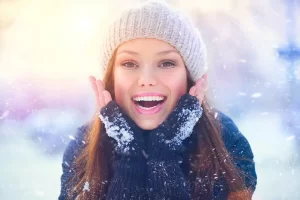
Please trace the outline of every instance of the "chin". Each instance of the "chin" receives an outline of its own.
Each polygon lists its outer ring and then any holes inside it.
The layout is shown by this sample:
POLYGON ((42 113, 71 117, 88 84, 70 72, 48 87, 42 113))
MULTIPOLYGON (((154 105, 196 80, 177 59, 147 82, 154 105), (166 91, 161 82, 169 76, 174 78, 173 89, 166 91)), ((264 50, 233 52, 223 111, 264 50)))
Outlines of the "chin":
POLYGON ((161 122, 157 120, 139 120, 137 121, 134 122, 142 129, 145 130, 152 130, 158 127, 162 122, 161 122))

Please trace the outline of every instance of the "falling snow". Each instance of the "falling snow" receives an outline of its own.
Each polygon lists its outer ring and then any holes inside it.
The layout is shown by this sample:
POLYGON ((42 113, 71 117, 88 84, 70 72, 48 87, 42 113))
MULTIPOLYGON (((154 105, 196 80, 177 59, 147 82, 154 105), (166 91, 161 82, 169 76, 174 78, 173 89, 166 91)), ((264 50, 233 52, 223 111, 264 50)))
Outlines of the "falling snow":
MULTIPOLYGON (((285 43, 291 40, 286 32, 292 23, 291 19, 285 19, 285 5, 292 1, 276 1, 270 6, 269 1, 256 1, 237 6, 233 3, 224 2, 218 6, 214 5, 214 11, 210 8, 206 9, 204 4, 195 5, 204 11, 203 15, 222 12, 224 14, 215 17, 214 23, 210 23, 213 28, 203 29, 208 40, 213 36, 213 45, 208 45, 210 52, 219 52, 216 58, 211 59, 211 66, 221 66, 221 71, 227 73, 214 77, 214 72, 219 73, 217 67, 212 72, 217 89, 213 90, 212 97, 215 102, 235 119, 236 123, 251 144, 257 165, 258 179, 258 185, 253 199, 300 199, 299 184, 300 171, 299 164, 299 131, 293 132, 291 127, 287 128, 286 121, 291 122, 290 117, 295 119, 296 129, 299 125, 299 117, 291 115, 292 110, 285 110, 286 105, 283 99, 289 95, 286 88, 295 88, 296 103, 293 108, 295 112, 299 112, 299 96, 297 91, 299 84, 290 85, 288 79, 290 66, 289 62, 281 62, 278 50, 285 43), (216 31, 213 35, 211 30, 217 30, 223 26, 225 31, 216 31), (257 102, 258 98, 264 100, 253 106, 250 102, 257 102), (243 16, 240 15, 239 9, 243 9, 243 16), (260 13, 255 16, 254 12, 260 13), (256 20, 246 20, 252 18, 256 20)), ((17 83, 19 80, 15 79, 14 66, 29 72, 33 70, 38 76, 44 69, 48 69, 42 79, 42 90, 26 91, 22 85, 34 89, 35 84, 27 83, 39 76, 25 77, 20 73, 20 85, 16 84, 1 88, 2 109, 0 113, 0 135, 1 141, 0 157, 4 160, 0 174, 2 184, 0 186, 0 199, 57 199, 60 187, 59 179, 61 175, 61 160, 65 146, 76 138, 69 134, 91 116, 82 110, 94 111, 94 103, 87 103, 87 99, 94 100, 92 96, 87 92, 90 88, 82 90, 78 86, 83 86, 76 83, 72 86, 56 79, 56 83, 51 82, 51 87, 46 88, 49 76, 53 71, 55 65, 63 62, 57 62, 65 56, 60 56, 55 59, 48 59, 41 69, 34 69, 27 63, 35 63, 39 66, 37 58, 42 62, 46 59, 39 59, 44 55, 52 55, 50 47, 46 53, 37 49, 44 45, 35 45, 34 39, 36 35, 31 33, 39 33, 38 42, 42 44, 49 31, 42 31, 39 24, 29 20, 23 20, 34 14, 36 18, 42 17, 31 12, 39 6, 29 1, 32 6, 26 6, 28 1, 24 1, 24 9, 19 12, 8 12, 9 16, 4 13, 4 25, 2 29, 10 37, 3 37, 0 43, 7 44, 1 48, 1 53, 8 56, 1 57, 1 64, 12 73, 4 74, 1 80, 6 79, 17 83), (40 104, 49 107, 38 114, 35 109, 39 109, 35 94, 40 99, 46 99, 40 104), (25 37, 31 45, 19 45, 18 39, 21 34, 25 37), (60 147, 57 151, 47 155, 46 147, 60 147), (64 107, 69 107, 64 113, 71 113, 70 117, 59 117, 64 107), (26 59, 15 59, 19 52, 26 52, 26 59), (67 96, 57 95, 55 88, 66 92, 67 96), (57 106, 57 102, 64 98, 67 104, 57 106), (8 100, 5 95, 12 92, 14 97, 8 100), (22 27, 29 27, 30 32, 22 31, 22 27), (14 19, 14 13, 21 16, 10 22, 10 19, 14 19), (31 167, 20 167, 19 163, 24 166, 29 164, 31 167), (36 56, 36 52, 41 52, 41 56, 36 56), (8 34, 16 29, 15 34, 8 34), (51 96, 59 96, 58 100, 51 96), (15 43, 19 48, 14 48, 15 43), (30 33, 32 38, 28 37, 30 33), (36 128, 38 123, 40 127, 36 128)), ((57 13, 57 17, 62 14, 68 19, 75 15, 78 10, 82 9, 83 4, 73 8, 74 12, 65 13, 66 5, 57 13)), ((82 67, 75 67, 72 73, 67 70, 58 71, 58 76, 81 74, 82 67)), ((84 35, 73 35, 83 31, 74 31, 73 27, 61 35, 79 37, 84 41, 84 35)), ((76 64, 87 66, 87 58, 82 55, 73 58, 76 64)), ((51 18, 50 22, 58 27, 69 24, 68 20, 63 20, 55 22, 56 18, 51 18)), ((19 5, 15 3, 5 3, 3 9, 15 10, 19 5)), ((294 70, 296 80, 300 80, 299 65, 294 70)), ((299 5, 295 6, 295 19, 299 18, 299 5)), ((63 50, 74 49, 73 45, 67 45, 63 50)), ((68 44, 72 44, 72 37, 68 37, 68 44)), ((184 3, 186 8, 195 4, 184 3)), ((299 35, 295 34, 295 41, 299 40, 299 35)), ((76 26, 80 29, 90 27, 82 26, 76 26)), ((60 50, 57 55, 65 55, 60 50)), ((63 41, 66 37, 56 39, 63 41)), ((57 30, 53 25, 52 30, 57 30)), ((89 190, 89 185, 84 189, 89 190)), ((70 62, 68 66, 74 66, 70 62)))
POLYGON ((89 182, 87 180, 84 185, 83 191, 88 191, 89 193, 90 189, 89 186, 89 182))
POLYGON ((261 97, 261 93, 255 93, 250 96, 253 98, 257 98, 261 97))
POLYGON ((238 95, 241 96, 247 96, 247 94, 243 92, 239 92, 238 95))
POLYGON ((215 120, 218 116, 218 112, 215 112, 214 116, 215 120))
POLYGON ((75 140, 74 136, 70 135, 69 134, 69 138, 72 140, 75 140))

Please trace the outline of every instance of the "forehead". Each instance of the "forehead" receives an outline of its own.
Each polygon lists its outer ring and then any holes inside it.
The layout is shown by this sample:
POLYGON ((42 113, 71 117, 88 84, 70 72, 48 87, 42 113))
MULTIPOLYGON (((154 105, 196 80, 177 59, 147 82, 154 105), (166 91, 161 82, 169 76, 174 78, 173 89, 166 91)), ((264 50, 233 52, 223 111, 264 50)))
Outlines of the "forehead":
POLYGON ((123 51, 129 51, 138 53, 141 52, 157 52, 168 51, 172 51, 179 54, 178 50, 174 47, 168 43, 161 40, 150 38, 142 38, 140 39, 136 39, 128 41, 119 46, 116 53, 120 53, 123 51))

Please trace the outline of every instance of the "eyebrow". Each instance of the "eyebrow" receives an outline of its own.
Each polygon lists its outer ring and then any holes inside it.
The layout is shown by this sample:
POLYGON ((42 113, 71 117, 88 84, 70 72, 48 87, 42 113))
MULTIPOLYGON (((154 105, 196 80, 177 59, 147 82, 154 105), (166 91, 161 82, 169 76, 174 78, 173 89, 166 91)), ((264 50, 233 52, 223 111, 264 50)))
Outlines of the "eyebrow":
MULTIPOLYGON (((176 50, 165 50, 167 51, 162 51, 157 53, 157 55, 165 55, 171 53, 175 53, 179 54, 180 53, 176 50)), ((138 54, 140 53, 129 50, 122 50, 124 51, 120 51, 118 54, 118 55, 124 53, 130 54, 133 55, 140 55, 138 54)))
POLYGON ((173 52, 174 53, 180 54, 179 53, 177 50, 165 50, 167 51, 162 51, 156 54, 159 55, 165 55, 173 52))

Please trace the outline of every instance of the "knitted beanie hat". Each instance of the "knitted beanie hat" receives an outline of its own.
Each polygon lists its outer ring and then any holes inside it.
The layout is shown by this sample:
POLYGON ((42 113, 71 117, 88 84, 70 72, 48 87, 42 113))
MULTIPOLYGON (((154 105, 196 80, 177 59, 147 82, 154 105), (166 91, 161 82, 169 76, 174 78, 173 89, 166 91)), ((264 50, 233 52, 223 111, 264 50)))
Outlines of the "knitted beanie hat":
POLYGON ((114 21, 110 27, 103 43, 103 50, 101 62, 103 73, 104 74, 115 50, 122 44, 128 41, 139 38, 152 38, 164 41, 168 43, 177 49, 181 55, 186 66, 190 76, 193 81, 197 81, 205 72, 207 68, 206 48, 200 33, 186 15, 170 7, 167 3, 160 1, 156 1, 150 0, 136 7, 127 10, 122 13, 120 18, 114 21))

